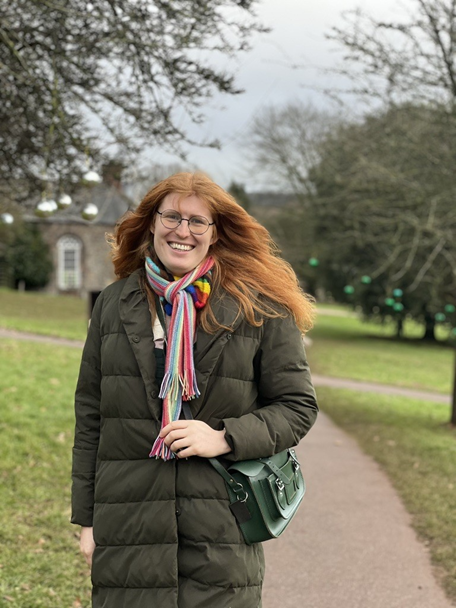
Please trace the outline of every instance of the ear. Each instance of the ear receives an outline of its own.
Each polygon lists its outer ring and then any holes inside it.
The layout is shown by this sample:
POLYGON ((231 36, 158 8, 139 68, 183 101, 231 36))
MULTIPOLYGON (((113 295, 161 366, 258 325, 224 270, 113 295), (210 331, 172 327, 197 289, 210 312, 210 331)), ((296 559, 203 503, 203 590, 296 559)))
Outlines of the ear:
POLYGON ((217 231, 214 225, 213 229, 212 236, 210 243, 210 245, 212 245, 216 243, 218 239, 217 231))

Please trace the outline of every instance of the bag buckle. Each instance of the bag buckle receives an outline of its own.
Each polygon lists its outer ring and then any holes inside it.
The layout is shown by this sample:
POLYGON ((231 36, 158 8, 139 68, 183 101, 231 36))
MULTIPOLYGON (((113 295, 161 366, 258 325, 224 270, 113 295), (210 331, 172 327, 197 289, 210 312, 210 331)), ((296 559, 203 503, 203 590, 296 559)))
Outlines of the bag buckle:
POLYGON ((237 495, 237 500, 240 502, 246 502, 248 498, 248 493, 244 488, 242 484, 238 482, 236 482, 237 489, 236 487, 232 487, 233 492, 237 495), (242 492, 244 493, 244 497, 242 499, 238 494, 242 492))
POLYGON ((283 482, 283 481, 278 478, 277 478, 275 482, 277 487, 280 493, 281 492, 284 490, 285 486, 283 482))
POLYGON ((293 461, 292 465, 295 472, 299 470, 300 469, 300 465, 295 453, 294 450, 290 450, 289 453, 292 460, 293 461))

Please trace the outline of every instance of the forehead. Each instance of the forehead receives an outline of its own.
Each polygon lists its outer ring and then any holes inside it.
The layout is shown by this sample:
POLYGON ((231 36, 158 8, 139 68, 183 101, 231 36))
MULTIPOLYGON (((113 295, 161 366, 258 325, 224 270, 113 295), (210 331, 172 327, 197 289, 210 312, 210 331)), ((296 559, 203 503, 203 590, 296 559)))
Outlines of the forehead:
POLYGON ((173 209, 178 211, 183 215, 201 215, 210 218, 212 217, 210 209, 206 202, 195 195, 185 196, 178 193, 169 193, 162 201, 158 209, 160 211, 167 209, 173 209))

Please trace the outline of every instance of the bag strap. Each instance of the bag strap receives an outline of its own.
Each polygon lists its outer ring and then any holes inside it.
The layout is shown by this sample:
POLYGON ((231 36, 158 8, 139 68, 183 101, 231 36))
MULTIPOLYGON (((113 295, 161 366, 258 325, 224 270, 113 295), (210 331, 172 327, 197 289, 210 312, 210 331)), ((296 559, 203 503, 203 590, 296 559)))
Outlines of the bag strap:
MULTIPOLYGON (((242 501, 247 499, 247 494, 244 489, 241 483, 237 482, 229 473, 226 469, 219 461, 217 458, 208 458, 208 460, 214 468, 223 478, 237 496, 239 501, 240 499, 242 501)), ((183 415, 186 420, 193 420, 193 417, 188 402, 183 402, 182 407, 183 415)))
POLYGON ((286 485, 292 482, 292 478, 288 478, 282 470, 269 458, 261 458, 257 460, 259 460, 265 464, 277 478, 278 478, 286 485))

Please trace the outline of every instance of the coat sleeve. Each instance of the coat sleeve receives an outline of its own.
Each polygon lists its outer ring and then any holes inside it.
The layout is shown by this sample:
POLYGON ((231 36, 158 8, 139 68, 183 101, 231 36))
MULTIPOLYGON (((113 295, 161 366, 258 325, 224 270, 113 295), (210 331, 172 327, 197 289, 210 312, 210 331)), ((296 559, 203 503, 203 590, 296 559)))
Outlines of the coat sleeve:
POLYGON ((101 343, 100 326, 100 318, 103 294, 98 297, 94 308, 86 342, 84 347, 75 397, 75 417, 76 417, 72 472, 72 511, 71 522, 83 526, 91 527, 93 523, 94 493, 94 484, 100 428, 101 369, 100 352, 101 343))
POLYGON ((293 319, 288 317, 265 320, 263 337, 255 359, 255 366, 257 370, 259 400, 260 408, 239 418, 228 418, 223 421, 226 429, 226 440, 232 449, 231 453, 224 455, 226 459, 236 461, 268 456, 298 444, 300 440, 311 428, 317 417, 318 407, 303 344, 302 336, 293 319))

